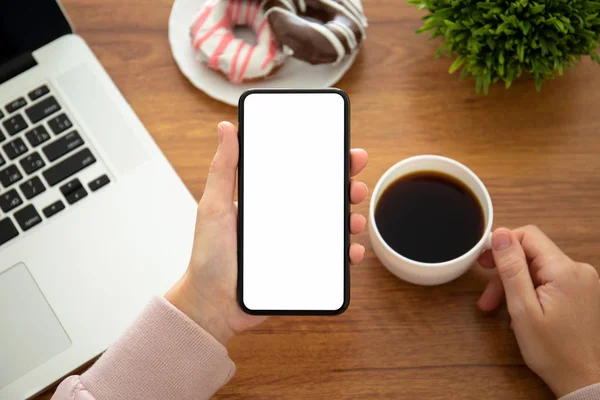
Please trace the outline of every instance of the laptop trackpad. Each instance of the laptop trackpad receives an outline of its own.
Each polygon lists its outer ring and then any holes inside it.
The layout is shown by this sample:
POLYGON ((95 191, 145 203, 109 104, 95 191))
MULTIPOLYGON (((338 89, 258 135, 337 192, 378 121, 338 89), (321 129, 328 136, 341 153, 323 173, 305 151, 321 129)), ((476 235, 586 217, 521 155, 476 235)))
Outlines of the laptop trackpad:
POLYGON ((0 389, 11 383, 43 363, 70 347, 72 343, 26 267, 23 263, 19 263, 0 274, 0 389))

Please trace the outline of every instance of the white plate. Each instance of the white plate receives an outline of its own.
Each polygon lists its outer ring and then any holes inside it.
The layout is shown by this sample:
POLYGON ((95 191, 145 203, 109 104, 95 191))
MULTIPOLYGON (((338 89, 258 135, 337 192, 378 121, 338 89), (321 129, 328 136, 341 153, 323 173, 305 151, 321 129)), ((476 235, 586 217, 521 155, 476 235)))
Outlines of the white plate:
POLYGON ((265 80, 250 83, 232 84, 218 73, 201 64, 197 59, 190 43, 189 30, 194 17, 206 0, 175 0, 173 6, 169 21, 169 41, 174 58, 181 71, 190 81, 196 87, 208 95, 227 104, 237 106, 239 96, 246 90, 252 88, 322 88, 332 86, 340 80, 352 65, 356 57, 356 52, 336 66, 328 65, 320 65, 316 66, 291 58, 272 76, 265 80))

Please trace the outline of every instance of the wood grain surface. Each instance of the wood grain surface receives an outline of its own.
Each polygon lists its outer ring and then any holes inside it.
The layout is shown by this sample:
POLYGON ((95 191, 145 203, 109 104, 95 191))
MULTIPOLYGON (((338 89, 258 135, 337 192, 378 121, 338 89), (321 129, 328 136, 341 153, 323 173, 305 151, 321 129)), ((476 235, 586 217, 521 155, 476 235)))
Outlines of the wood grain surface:
MULTIPOLYGON (((352 146, 368 149, 371 164, 360 177, 372 188, 385 170, 403 158, 419 154, 440 154, 460 160, 474 170, 488 187, 495 207, 495 226, 514 227, 530 223, 540 225, 572 258, 600 266, 600 67, 586 60, 560 79, 544 84, 542 93, 536 93, 533 80, 523 78, 509 90, 494 86, 488 96, 475 96, 474 83, 446 73, 452 61, 432 58, 439 43, 414 33, 420 24, 418 11, 399 0, 368 0, 364 6, 370 21, 369 36, 354 66, 338 85, 350 95, 352 106, 352 146)), ((434 288, 417 287, 393 277, 373 255, 367 233, 355 238, 367 248, 365 261, 352 269, 351 307, 340 317, 273 318, 251 331, 234 338, 228 349, 239 370, 231 382, 217 393, 217 399, 534 399, 552 399, 552 392, 523 364, 505 308, 486 316, 474 307, 489 275, 475 268, 454 282, 434 288)), ((86 40, 197 200, 201 197, 209 164, 217 145, 216 124, 222 120, 236 121, 236 108, 216 102, 193 87, 179 71, 172 58, 167 38, 167 26, 172 0, 62 0, 80 35, 86 40)), ((354 208, 366 214, 367 203, 354 208)), ((52 390, 38 398, 49 400, 52 390)))

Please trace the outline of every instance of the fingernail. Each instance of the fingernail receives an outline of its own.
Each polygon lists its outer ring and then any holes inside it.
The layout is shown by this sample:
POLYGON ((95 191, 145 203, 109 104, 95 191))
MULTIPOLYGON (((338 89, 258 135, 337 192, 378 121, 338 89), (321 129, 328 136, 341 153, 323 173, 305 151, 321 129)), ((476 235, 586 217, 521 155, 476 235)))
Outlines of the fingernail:
POLYGON ((504 250, 510 247, 511 243, 511 236, 509 232, 504 230, 502 230, 494 233, 492 239, 492 245, 494 249, 499 251, 504 250))
POLYGON ((218 133, 219 143, 220 145, 223 141, 224 137, 224 132, 222 127, 220 123, 218 126, 218 133))

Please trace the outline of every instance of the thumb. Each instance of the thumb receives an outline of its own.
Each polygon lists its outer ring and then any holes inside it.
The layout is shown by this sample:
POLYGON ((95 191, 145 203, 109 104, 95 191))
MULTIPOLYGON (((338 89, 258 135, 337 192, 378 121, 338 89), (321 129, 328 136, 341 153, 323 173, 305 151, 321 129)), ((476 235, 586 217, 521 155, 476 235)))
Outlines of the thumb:
POLYGON ((492 242, 492 251, 495 263, 502 281, 506 295, 508 309, 513 320, 523 314, 541 312, 541 307, 538 301, 523 248, 513 232, 504 228, 499 228, 493 233, 492 242))
POLYGON ((210 167, 210 171, 207 180, 204 193, 202 198, 202 202, 210 205, 210 208, 219 208, 222 206, 229 206, 233 202, 239 154, 239 147, 237 129, 230 122, 221 122, 218 127, 219 146, 210 167))

